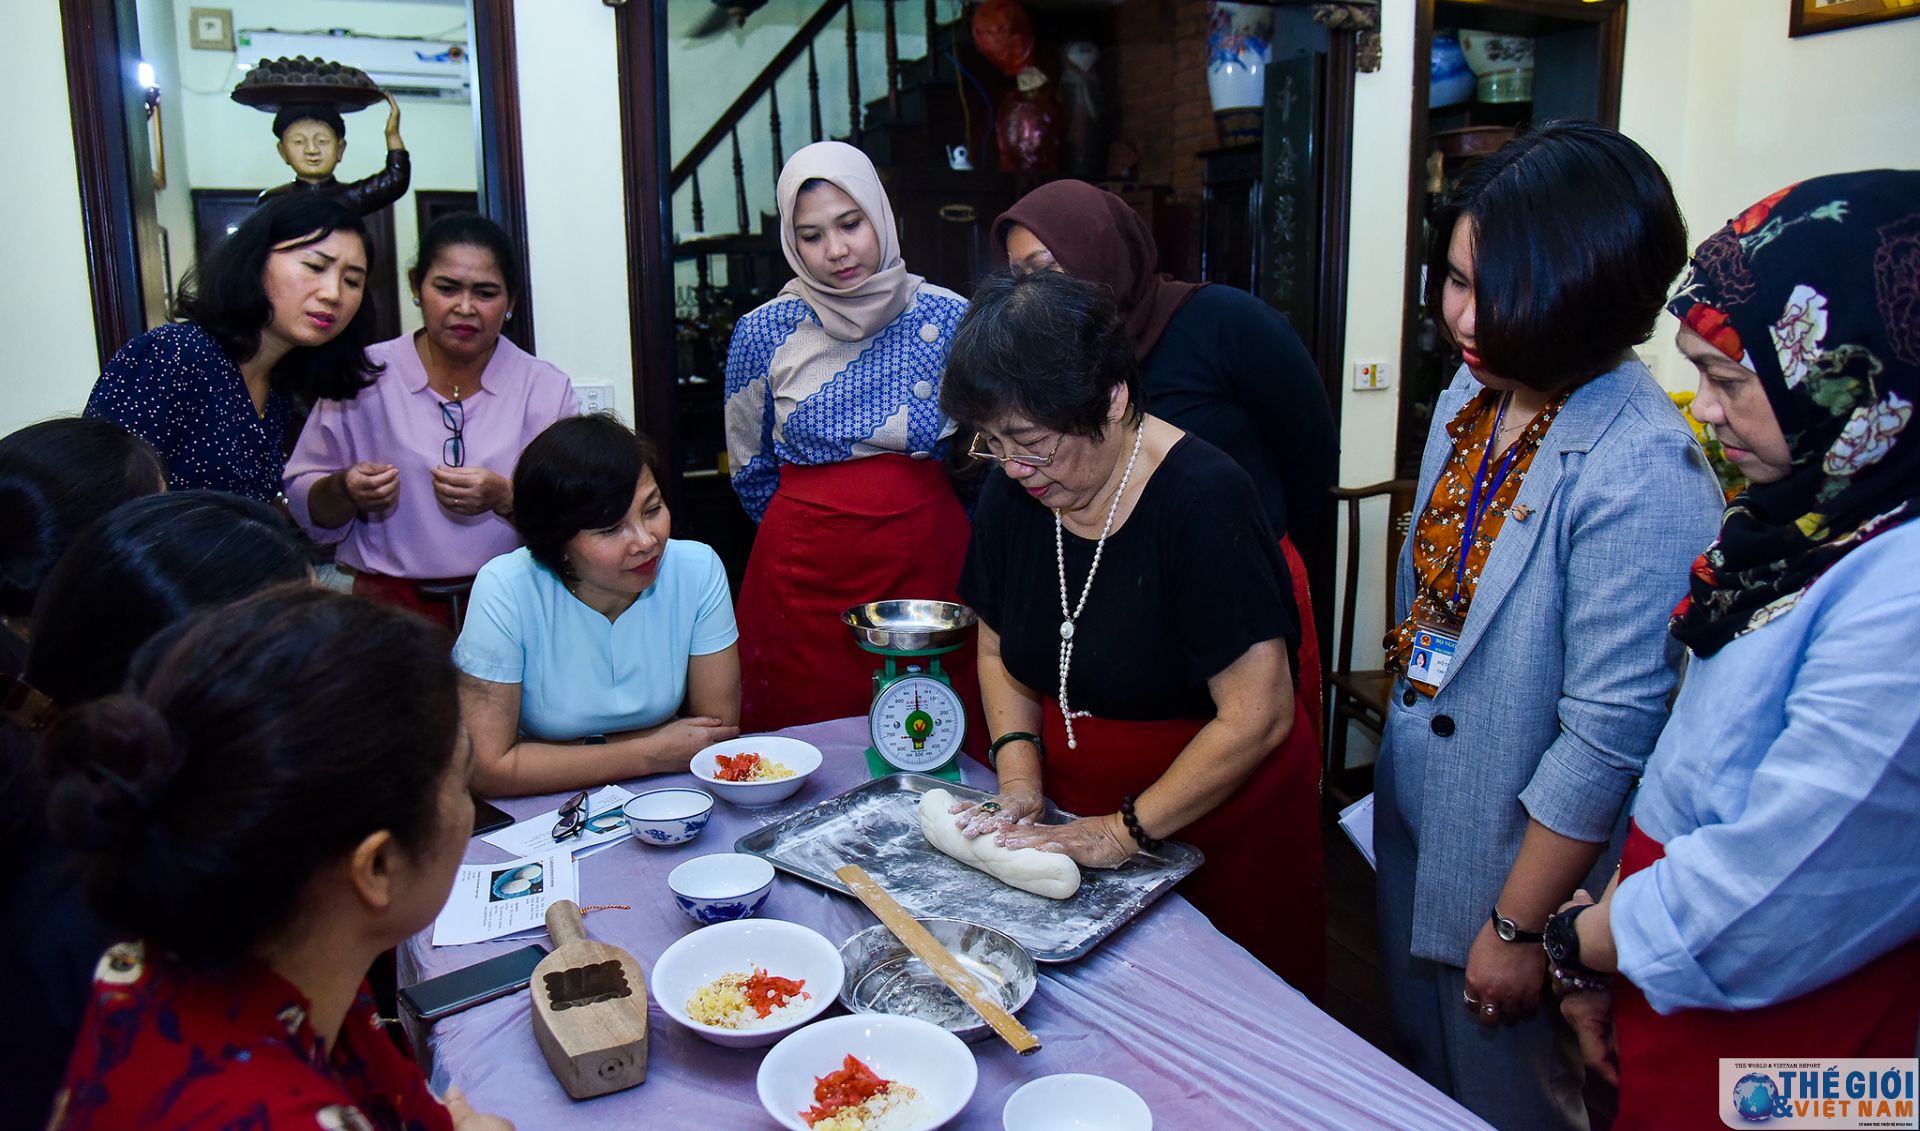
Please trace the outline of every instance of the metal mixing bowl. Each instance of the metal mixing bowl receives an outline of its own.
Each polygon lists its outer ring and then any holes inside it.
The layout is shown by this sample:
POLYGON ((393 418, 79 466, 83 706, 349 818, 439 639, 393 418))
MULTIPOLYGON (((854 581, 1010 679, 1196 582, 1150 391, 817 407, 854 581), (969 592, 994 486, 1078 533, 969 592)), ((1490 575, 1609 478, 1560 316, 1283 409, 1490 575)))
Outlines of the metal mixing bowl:
POLYGON ((978 621, 972 609, 958 603, 927 600, 885 600, 856 606, 844 612, 841 620, 853 629, 857 640, 866 647, 890 651, 915 652, 956 646, 965 640, 967 631, 978 621))
MULTIPOLYGON (((846 975, 838 999, 855 1013, 881 1013, 918 1018, 937 1024, 971 1044, 992 1033, 991 1028, 882 924, 867 928, 848 939, 839 949, 846 975)), ((1037 982, 1036 966, 1027 951, 1007 935, 990 927, 958 919, 918 919, 1010 1013, 1017 1013, 1031 997, 1037 982)))

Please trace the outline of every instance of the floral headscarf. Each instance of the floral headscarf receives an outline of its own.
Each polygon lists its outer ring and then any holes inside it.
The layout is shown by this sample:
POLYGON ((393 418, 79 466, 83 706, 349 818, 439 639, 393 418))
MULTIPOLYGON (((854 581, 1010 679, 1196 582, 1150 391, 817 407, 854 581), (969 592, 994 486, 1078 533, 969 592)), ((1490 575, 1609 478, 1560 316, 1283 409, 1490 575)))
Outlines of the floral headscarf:
POLYGON ((1695 562, 1690 593, 1674 612, 1672 633, 1702 657, 1791 609, 1803 591, 1844 555, 1880 533, 1920 515, 1920 429, 1909 430, 1920 393, 1920 172, 1882 170, 1822 177, 1790 186, 1750 207, 1698 248, 1685 281, 1668 308, 1691 330, 1758 375, 1791 452, 1791 472, 1781 481, 1751 486, 1730 502, 1718 540, 1695 562))

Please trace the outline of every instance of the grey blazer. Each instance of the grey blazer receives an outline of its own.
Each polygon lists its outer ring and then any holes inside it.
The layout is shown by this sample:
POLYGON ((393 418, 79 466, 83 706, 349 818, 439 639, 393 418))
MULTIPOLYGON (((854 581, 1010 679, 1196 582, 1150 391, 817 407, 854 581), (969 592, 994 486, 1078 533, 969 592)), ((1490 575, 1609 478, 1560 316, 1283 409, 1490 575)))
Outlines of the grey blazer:
MULTIPOLYGON (((1588 842, 1615 841, 1589 880, 1603 879, 1613 866, 1624 805, 1664 724, 1682 653, 1667 631, 1669 614, 1687 588, 1690 564, 1716 535, 1724 499, 1683 415, 1631 353, 1618 366, 1574 391, 1548 430, 1489 554, 1446 678, 1430 700, 1397 681, 1376 775, 1380 868, 1413 868, 1413 908, 1382 911, 1410 915, 1413 955, 1462 967, 1517 855, 1529 816, 1560 835, 1588 842)), ((1451 448, 1446 426, 1480 387, 1464 367, 1437 402, 1415 498, 1424 506, 1451 448)), ((1413 596, 1410 537, 1397 565, 1396 622, 1405 618, 1413 596)))

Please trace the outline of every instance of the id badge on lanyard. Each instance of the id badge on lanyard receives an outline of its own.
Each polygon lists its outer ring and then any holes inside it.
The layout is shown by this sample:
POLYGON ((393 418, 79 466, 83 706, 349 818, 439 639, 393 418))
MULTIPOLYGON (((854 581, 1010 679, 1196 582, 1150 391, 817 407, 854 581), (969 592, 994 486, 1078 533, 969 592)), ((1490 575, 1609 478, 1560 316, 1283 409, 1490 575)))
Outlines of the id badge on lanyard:
POLYGON ((1520 444, 1510 445, 1490 482, 1486 478, 1487 467, 1511 394, 1500 402, 1475 478, 1454 562, 1452 595, 1434 603, 1440 606, 1430 616, 1418 616, 1406 673, 1409 680, 1437 690, 1447 676, 1459 642, 1468 600, 1462 595, 1467 559, 1482 519, 1512 467, 1520 444))

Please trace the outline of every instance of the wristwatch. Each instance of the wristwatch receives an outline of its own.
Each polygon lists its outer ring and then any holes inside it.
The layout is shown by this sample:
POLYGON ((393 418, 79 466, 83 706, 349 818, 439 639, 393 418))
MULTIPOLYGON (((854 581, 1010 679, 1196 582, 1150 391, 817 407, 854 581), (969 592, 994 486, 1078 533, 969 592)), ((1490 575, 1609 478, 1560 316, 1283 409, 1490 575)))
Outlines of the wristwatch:
POLYGON ((1498 936, 1504 941, 1510 943, 1541 943, 1544 935, 1540 932, 1523 930, 1512 920, 1502 916, 1496 904, 1492 911, 1490 918, 1498 936))
POLYGON ((1549 959, 1552 977, 1562 994, 1593 991, 1605 991, 1610 988, 1610 977, 1592 970, 1580 962, 1580 944, 1575 922, 1579 914, 1589 909, 1594 904, 1583 904, 1549 917, 1545 925, 1542 944, 1549 959))
POLYGON ((1577 916, 1594 904, 1583 904, 1549 917, 1543 930, 1542 944, 1549 959, 1556 966, 1574 970, 1585 970, 1580 961, 1580 943, 1576 928, 1577 916))

